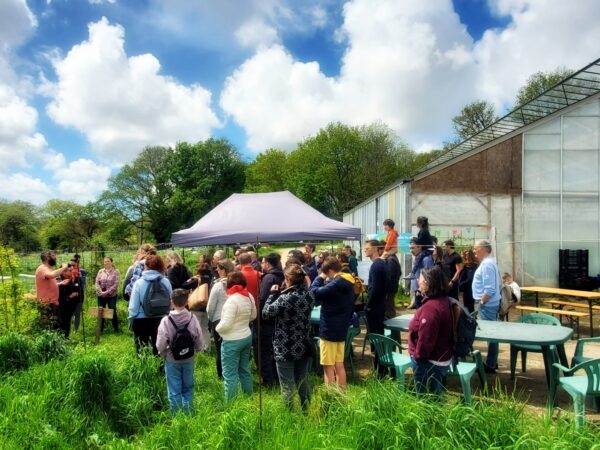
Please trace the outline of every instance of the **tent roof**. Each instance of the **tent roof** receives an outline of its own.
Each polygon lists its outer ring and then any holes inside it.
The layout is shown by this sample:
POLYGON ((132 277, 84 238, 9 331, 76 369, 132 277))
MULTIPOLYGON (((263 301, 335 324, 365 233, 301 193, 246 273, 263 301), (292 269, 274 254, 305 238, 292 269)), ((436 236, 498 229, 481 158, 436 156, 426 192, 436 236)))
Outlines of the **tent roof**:
POLYGON ((281 192, 244 194, 234 194, 213 209, 191 227, 172 234, 172 245, 185 247, 220 244, 231 244, 253 242, 290 242, 339 239, 348 240, 360 240, 362 232, 359 228, 328 218, 287 191, 281 192))

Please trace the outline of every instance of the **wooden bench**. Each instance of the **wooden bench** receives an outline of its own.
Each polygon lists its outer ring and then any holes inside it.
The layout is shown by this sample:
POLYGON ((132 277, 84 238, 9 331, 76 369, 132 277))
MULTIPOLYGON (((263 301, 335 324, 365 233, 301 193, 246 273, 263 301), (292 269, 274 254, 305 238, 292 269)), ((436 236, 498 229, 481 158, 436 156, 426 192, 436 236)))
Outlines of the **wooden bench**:
POLYGON ((562 323, 562 316, 566 316, 569 321, 569 324, 573 329, 576 324, 577 336, 578 339, 580 334, 579 325, 579 319, 583 317, 588 317, 591 315, 586 312, 573 311, 561 309, 517 305, 515 308, 521 311, 532 312, 544 313, 554 315, 558 314, 560 316, 559 319, 562 323))
MULTIPOLYGON (((554 309, 562 309, 562 307, 567 306, 575 308, 579 308, 589 310, 589 306, 580 302, 566 301, 561 300, 552 298, 553 299, 545 299, 544 302, 553 306, 551 308, 558 307, 554 309)), ((600 305, 593 305, 592 310, 600 311, 600 305)))

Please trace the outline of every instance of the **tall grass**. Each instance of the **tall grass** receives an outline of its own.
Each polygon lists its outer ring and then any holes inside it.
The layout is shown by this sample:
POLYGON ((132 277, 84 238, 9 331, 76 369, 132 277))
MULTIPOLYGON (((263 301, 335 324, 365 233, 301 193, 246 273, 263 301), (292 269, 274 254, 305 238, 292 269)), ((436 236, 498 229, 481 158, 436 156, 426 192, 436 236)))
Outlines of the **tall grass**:
POLYGON ((372 380, 360 381, 350 385, 346 394, 326 388, 314 377, 312 381, 316 387, 309 410, 305 415, 298 409, 288 413, 276 389, 263 392, 264 404, 261 430, 257 395, 239 398, 230 405, 225 404, 222 384, 216 377, 213 359, 210 355, 199 355, 196 363, 195 412, 192 416, 178 415, 172 419, 169 413, 165 383, 159 360, 149 355, 136 356, 129 335, 106 335, 101 346, 85 350, 79 345, 67 358, 50 360, 47 364, 39 364, 3 378, 0 383, 0 448, 115 448, 119 449, 160 448, 275 449, 344 448, 380 449, 387 448, 464 449, 487 448, 598 448, 598 429, 592 425, 577 430, 571 421, 560 418, 554 421, 529 414, 522 404, 496 390, 492 397, 477 400, 469 407, 456 402, 452 396, 445 403, 420 400, 409 394, 400 393, 393 382, 372 380))

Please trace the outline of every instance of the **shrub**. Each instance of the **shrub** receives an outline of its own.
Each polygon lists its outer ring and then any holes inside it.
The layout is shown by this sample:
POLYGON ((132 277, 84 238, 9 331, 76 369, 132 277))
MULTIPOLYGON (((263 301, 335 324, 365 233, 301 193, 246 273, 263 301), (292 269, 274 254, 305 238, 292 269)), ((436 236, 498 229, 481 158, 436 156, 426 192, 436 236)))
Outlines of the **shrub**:
POLYGON ((61 359, 65 357, 68 353, 68 349, 64 338, 61 333, 45 330, 35 339, 34 350, 35 354, 41 362, 46 363, 54 358, 61 359))
POLYGON ((82 413, 92 417, 102 414, 108 417, 112 405, 114 377, 112 369, 113 361, 100 353, 94 353, 87 355, 78 355, 73 357, 69 360, 67 369, 70 375, 67 394, 70 398, 73 406, 80 409, 82 413))
POLYGON ((31 365, 33 361, 32 354, 33 344, 30 338, 15 332, 12 332, 0 337, 0 373, 12 373, 26 369, 31 365))

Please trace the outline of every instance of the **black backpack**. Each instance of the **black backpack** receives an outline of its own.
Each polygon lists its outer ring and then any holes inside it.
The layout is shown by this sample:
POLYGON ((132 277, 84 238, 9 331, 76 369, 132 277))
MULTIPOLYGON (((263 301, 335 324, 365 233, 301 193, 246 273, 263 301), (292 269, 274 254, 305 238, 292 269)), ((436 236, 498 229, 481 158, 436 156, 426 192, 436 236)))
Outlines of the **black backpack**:
POLYGON ((472 348, 475 337, 477 326, 477 321, 459 301, 449 296, 450 307, 453 320, 453 353, 454 357, 464 357, 468 355, 472 352, 472 348))
POLYGON ((171 341, 170 346, 171 351, 175 360, 180 360, 189 358, 193 356, 195 352, 194 345, 194 340, 192 335, 188 329, 189 325, 193 319, 193 315, 189 322, 181 328, 178 328, 170 315, 168 318, 175 328, 176 331, 174 336, 171 341))
POLYGON ((169 291, 162 282, 163 277, 160 276, 150 282, 143 299, 142 306, 145 316, 149 318, 158 317, 162 317, 170 313, 170 295, 169 291))

